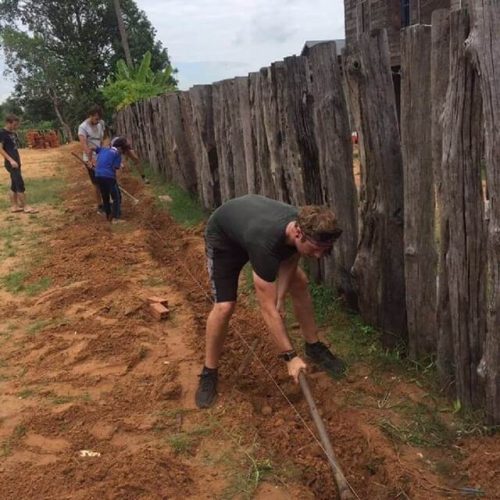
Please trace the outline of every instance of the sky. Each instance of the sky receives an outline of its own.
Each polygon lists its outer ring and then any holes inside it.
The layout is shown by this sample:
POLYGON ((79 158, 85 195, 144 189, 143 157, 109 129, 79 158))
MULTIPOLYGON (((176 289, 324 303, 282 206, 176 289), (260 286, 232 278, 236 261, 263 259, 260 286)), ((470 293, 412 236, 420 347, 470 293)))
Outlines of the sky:
MULTIPOLYGON (((344 39, 344 21, 343 0, 136 0, 138 5, 146 14, 157 31, 157 37, 168 50, 172 64, 178 69, 179 88, 184 91, 196 84, 205 84, 237 76, 244 76, 285 57, 300 53, 306 40, 344 39)), ((3 75, 4 61, 0 53, 0 102, 4 100, 13 88, 13 83, 3 75)))

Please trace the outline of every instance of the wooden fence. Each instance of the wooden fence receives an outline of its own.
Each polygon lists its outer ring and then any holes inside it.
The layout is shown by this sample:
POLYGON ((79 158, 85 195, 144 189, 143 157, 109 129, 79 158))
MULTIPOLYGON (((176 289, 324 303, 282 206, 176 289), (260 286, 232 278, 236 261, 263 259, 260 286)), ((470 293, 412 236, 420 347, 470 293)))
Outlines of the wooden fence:
POLYGON ((297 205, 325 203, 334 209, 344 231, 331 257, 320 263, 317 271, 324 281, 342 291, 352 304, 356 302, 365 321, 383 330, 383 342, 388 348, 406 341, 410 358, 435 355, 444 387, 466 406, 485 408, 490 422, 500 423, 500 40, 500 4, 494 0, 477 0, 468 12, 435 11, 431 26, 412 26, 402 31, 401 112, 399 125, 385 31, 366 33, 343 57, 344 75, 340 71, 334 42, 325 42, 312 47, 307 56, 292 56, 250 75, 150 99, 122 110, 116 119, 119 132, 129 137, 142 156, 168 179, 196 195, 208 211, 234 196, 255 192, 297 205), (351 129, 359 131, 361 167, 360 201, 353 177, 351 129), (485 216, 485 183, 488 191, 489 215, 485 216))

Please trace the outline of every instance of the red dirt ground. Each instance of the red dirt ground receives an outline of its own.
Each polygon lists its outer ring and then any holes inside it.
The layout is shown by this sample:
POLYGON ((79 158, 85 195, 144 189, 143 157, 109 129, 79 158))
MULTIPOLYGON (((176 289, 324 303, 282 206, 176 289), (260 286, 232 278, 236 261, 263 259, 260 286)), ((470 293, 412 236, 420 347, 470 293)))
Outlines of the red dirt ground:
MULTIPOLYGON (((84 172, 69 155, 72 146, 49 152, 25 152, 25 171, 28 176, 44 153, 50 175, 50 161, 63 168, 67 183, 62 207, 58 210, 45 209, 40 216, 51 222, 40 235, 44 261, 31 271, 30 282, 49 276, 50 288, 35 297, 3 293, 0 308, 0 444, 0 499, 88 499, 93 498, 134 499, 194 498, 327 499, 336 498, 332 473, 319 447, 260 365, 253 360, 241 376, 237 372, 247 352, 240 335, 250 344, 259 339, 255 352, 311 428, 307 407, 297 386, 290 382, 270 346, 259 313, 244 296, 232 325, 221 370, 220 398, 214 410, 196 411, 193 399, 203 355, 204 318, 209 308, 201 227, 185 230, 157 208, 152 192, 129 174, 123 180, 124 187, 142 200, 134 207, 124 201, 126 224, 109 227, 95 212, 90 185, 84 172), (164 322, 155 322, 148 313, 144 299, 151 295, 167 296, 172 316, 164 322), (80 457, 80 450, 96 451, 100 456, 80 457)), ((460 486, 480 487, 486 498, 500 498, 500 446, 498 438, 465 438, 450 450, 427 450, 393 443, 376 423, 391 411, 372 405, 348 404, 365 397, 377 402, 389 382, 393 387, 392 393, 423 401, 425 392, 390 375, 375 384, 362 361, 339 383, 316 371, 309 378, 339 460, 351 485, 361 499, 419 499, 460 498, 460 486), (435 465, 446 463, 446 475, 435 465)))

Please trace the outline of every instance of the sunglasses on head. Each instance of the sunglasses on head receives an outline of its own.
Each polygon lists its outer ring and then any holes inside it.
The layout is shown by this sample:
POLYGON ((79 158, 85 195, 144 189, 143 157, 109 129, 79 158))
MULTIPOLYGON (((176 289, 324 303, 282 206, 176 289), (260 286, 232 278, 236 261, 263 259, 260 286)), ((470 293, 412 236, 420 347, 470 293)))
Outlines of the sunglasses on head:
POLYGON ((332 246, 335 241, 339 238, 342 233, 342 229, 336 229, 330 232, 320 232, 313 235, 309 234, 304 234, 307 240, 318 246, 325 247, 332 246))

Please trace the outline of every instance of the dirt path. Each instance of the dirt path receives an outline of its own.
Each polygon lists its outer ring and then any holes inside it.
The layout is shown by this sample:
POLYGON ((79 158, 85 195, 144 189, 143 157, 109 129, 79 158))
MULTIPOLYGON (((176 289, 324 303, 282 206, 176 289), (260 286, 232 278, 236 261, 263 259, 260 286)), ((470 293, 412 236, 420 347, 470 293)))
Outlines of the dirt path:
MULTIPOLYGON (((3 214, 0 218, 2 249, 0 305, 0 499, 84 499, 97 498, 130 499, 193 498, 324 499, 335 498, 331 472, 314 441, 258 364, 252 361, 241 376, 237 372, 247 350, 234 332, 239 330, 250 344, 266 335, 258 313, 244 297, 234 321, 221 371, 220 399, 213 410, 201 412, 194 408, 193 396, 202 359, 204 317, 209 307, 200 227, 188 230, 176 225, 166 213, 157 210, 153 193, 129 174, 123 181, 124 187, 142 201, 134 207, 124 201, 125 224, 110 227, 95 212, 91 190, 84 171, 69 157, 70 146, 54 151, 23 151, 25 175, 31 179, 32 195, 41 211, 37 216, 3 214), (172 314, 166 322, 155 322, 146 310, 145 297, 158 294, 168 298, 172 314), (61 190, 62 200, 50 192, 61 190), (65 186, 57 183, 62 174, 65 186)), ((485 490, 491 499, 500 493, 493 474, 500 458, 497 439, 460 443, 460 450, 396 446, 380 424, 382 418, 395 417, 393 406, 400 400, 424 401, 427 392, 404 382, 389 372, 375 381, 368 366, 360 362, 343 382, 335 382, 319 372, 311 374, 311 382, 346 475, 361 499, 458 498, 457 488, 467 484, 485 490), (487 470, 480 465, 489 459, 487 470)), ((265 339, 256 344, 259 357, 308 423, 307 410, 297 387, 290 383, 265 339)), ((2 171, 0 183, 7 182, 2 171)))

